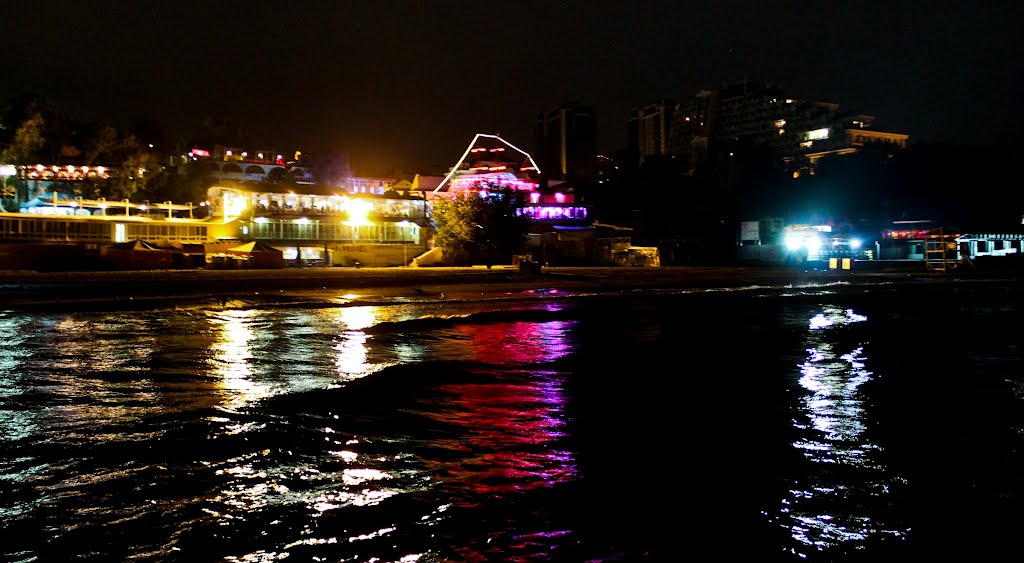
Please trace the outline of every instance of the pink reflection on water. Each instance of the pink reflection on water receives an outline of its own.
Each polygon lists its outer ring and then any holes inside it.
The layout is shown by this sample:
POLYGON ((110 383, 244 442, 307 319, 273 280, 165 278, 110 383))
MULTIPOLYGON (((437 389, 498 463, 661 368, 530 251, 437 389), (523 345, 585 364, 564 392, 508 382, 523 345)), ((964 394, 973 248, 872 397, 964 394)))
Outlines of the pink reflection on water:
POLYGON ((443 386, 441 390, 451 395, 447 414, 437 415, 443 422, 461 427, 463 436, 462 446, 467 452, 460 463, 450 464, 438 469, 442 479, 469 487, 476 493, 503 493, 545 487, 575 479, 576 465, 571 452, 557 448, 557 441, 564 436, 564 396, 560 374, 533 374, 534 380, 520 383, 458 384, 443 386))
POLYGON ((501 365, 507 365, 511 363, 532 363, 553 361, 567 354, 571 348, 566 340, 566 335, 572 323, 561 321, 551 321, 543 323, 527 322, 499 323, 484 325, 462 325, 456 330, 468 341, 472 357, 478 361, 501 365))
MULTIPOLYGON (((464 436, 459 448, 467 451, 462 462, 438 468, 438 474, 447 481, 471 488, 474 494, 487 493, 497 494, 545 487, 575 479, 577 469, 572 453, 559 448, 559 441, 564 435, 566 398, 563 373, 547 370, 486 372, 485 383, 456 383, 442 386, 440 390, 451 395, 446 401, 448 408, 434 415, 444 423, 457 426, 456 434, 464 436)), ((469 355, 478 361, 500 365, 533 364, 557 359, 569 352, 568 332, 572 323, 553 321, 544 323, 521 322, 466 326, 458 328, 466 335, 469 355)))

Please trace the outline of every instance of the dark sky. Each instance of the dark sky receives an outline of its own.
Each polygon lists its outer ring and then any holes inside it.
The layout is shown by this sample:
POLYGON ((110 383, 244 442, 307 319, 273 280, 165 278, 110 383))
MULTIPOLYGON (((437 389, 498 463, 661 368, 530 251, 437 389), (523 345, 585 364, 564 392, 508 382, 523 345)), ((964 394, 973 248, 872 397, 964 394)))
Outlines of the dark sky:
POLYGON ((157 120, 169 135, 196 132, 205 117, 226 120, 250 133, 254 143, 283 150, 336 148, 347 151, 357 174, 382 174, 394 169, 427 173, 453 165, 476 132, 494 132, 531 151, 537 114, 569 99, 595 106, 599 117, 599 149, 610 152, 624 145, 628 110, 664 98, 682 99, 702 89, 745 78, 772 80, 794 97, 829 98, 846 108, 875 116, 878 129, 908 133, 912 140, 982 144, 1021 136, 1024 63, 1024 3, 1007 1, 835 1, 831 2, 709 1, 537 1, 521 2, 357 0, 274 2, 57 2, 0 0, 3 23, 0 98, 27 91, 41 94, 78 117, 126 123, 143 117, 157 120))

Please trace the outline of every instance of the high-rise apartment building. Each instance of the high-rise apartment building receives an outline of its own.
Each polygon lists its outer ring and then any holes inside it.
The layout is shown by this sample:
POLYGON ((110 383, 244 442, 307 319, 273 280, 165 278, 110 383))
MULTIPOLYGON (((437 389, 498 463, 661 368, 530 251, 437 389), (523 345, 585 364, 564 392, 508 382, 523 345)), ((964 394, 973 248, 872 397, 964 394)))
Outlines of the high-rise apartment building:
POLYGON ((628 121, 628 143, 630 155, 630 165, 635 166, 642 165, 645 160, 651 157, 670 154, 670 141, 672 124, 676 108, 675 100, 663 99, 641 108, 636 108, 631 111, 628 121))
POLYGON ((700 164, 713 143, 742 143, 766 148, 792 165, 795 170, 813 168, 814 162, 826 154, 846 154, 856 152, 867 143, 881 143, 894 148, 905 148, 908 135, 872 130, 873 117, 840 110, 840 104, 826 100, 797 99, 788 95, 777 85, 764 81, 744 81, 726 84, 715 90, 703 91, 679 104, 671 125, 672 134, 670 152, 681 157, 689 157, 691 170, 700 164))
POLYGON ((597 122, 596 113, 592 107, 575 103, 567 102, 547 112, 539 114, 537 125, 538 158, 540 167, 546 179, 573 182, 583 182, 593 180, 595 173, 595 164, 597 149, 597 122))

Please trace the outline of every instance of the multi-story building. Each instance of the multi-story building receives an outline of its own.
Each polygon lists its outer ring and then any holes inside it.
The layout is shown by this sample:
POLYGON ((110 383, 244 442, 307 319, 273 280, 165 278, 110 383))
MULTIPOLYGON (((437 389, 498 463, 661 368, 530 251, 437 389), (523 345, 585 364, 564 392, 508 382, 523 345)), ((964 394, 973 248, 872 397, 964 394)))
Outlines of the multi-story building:
POLYGON ((193 147, 186 156, 186 166, 199 166, 218 181, 259 182, 289 179, 297 184, 313 184, 314 180, 312 171, 300 163, 301 152, 286 157, 272 149, 253 149, 215 145, 211 148, 193 147))
POLYGON ((627 124, 628 145, 630 154, 630 160, 629 165, 634 167, 642 165, 645 160, 653 156, 669 155, 671 132, 677 103, 670 99, 664 99, 640 108, 635 108, 631 111, 627 124))
POLYGON ((303 186, 284 191, 271 184, 226 183, 209 188, 206 206, 212 219, 231 225, 231 234, 225 244, 257 241, 280 250, 286 262, 299 264, 396 266, 409 263, 426 249, 426 203, 422 194, 389 192, 382 194, 352 194, 339 187, 319 185, 303 186))
POLYGON ((595 112, 593 108, 574 103, 565 103, 547 112, 539 114, 537 124, 537 142, 540 167, 545 171, 544 179, 549 180, 562 180, 572 183, 593 180, 595 175, 596 141, 597 128, 595 112))
POLYGON ((869 143, 881 143, 894 149, 905 148, 908 135, 879 131, 873 128, 874 117, 841 110, 838 103, 828 100, 797 99, 786 94, 781 87, 766 81, 743 81, 725 84, 718 89, 701 91, 678 105, 671 126, 671 153, 688 159, 691 171, 703 161, 711 145, 715 143, 741 143, 763 147, 786 162, 797 176, 805 170, 813 173, 814 163, 825 155, 855 153, 869 143))

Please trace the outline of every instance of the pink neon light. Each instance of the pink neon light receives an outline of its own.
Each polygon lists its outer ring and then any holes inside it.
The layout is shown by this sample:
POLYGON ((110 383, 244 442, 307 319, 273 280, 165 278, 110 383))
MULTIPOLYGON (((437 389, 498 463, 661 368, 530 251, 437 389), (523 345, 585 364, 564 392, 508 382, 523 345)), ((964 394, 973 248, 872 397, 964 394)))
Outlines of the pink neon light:
POLYGON ((588 213, 586 207, 568 207, 546 206, 527 206, 516 210, 516 216, 522 215, 537 220, 586 220, 588 213))

